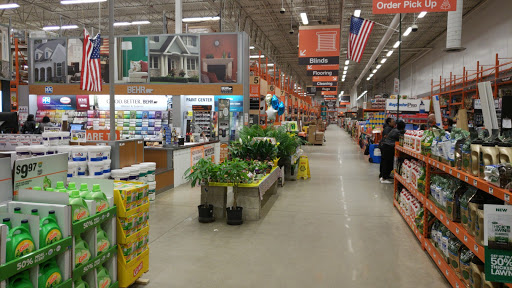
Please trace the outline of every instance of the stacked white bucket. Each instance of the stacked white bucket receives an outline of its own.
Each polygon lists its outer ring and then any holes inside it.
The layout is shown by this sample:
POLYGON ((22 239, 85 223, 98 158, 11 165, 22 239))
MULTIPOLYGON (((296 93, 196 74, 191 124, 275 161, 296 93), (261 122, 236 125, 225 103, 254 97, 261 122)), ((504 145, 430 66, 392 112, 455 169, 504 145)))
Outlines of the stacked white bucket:
POLYGON ((131 166, 120 169, 112 170, 111 173, 111 178, 115 180, 140 182, 147 183, 149 187, 149 198, 152 202, 155 198, 156 184, 155 176, 156 168, 156 162, 144 162, 139 164, 135 164, 131 166))
POLYGON ((58 146, 57 149, 59 153, 68 153, 68 181, 71 181, 70 178, 79 176, 80 177, 88 176, 90 178, 110 178, 110 173, 111 161, 110 156, 111 146, 58 146))
POLYGON ((47 155, 51 155, 61 152, 56 148, 60 145, 69 145, 70 137, 70 132, 44 132, 42 135, 42 140, 43 145, 37 144, 34 142, 27 142, 23 145, 19 145, 15 147, 16 154, 16 158, 19 159, 28 158, 47 155))

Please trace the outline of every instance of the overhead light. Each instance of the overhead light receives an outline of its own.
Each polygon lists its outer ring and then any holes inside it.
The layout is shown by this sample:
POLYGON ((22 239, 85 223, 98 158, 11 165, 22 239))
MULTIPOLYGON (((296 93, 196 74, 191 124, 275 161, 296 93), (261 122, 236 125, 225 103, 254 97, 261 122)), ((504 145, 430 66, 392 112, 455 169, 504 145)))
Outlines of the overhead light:
POLYGON ((141 25, 150 24, 150 21, 144 20, 142 21, 134 21, 130 23, 133 25, 141 25))
POLYGON ((403 36, 408 36, 412 31, 412 27, 408 27, 404 33, 403 36))
POLYGON ((117 22, 112 25, 114 26, 128 26, 132 24, 129 22, 117 22))
POLYGON ((387 58, 383 58, 381 61, 382 65, 383 64, 387 61, 387 58))
POLYGON ((344 82, 345 80, 345 78, 341 78, 343 79, 340 81, 344 82))
POLYGON ((12 9, 19 8, 20 6, 19 4, 13 3, 9 3, 7 4, 0 4, 0 10, 8 9, 12 9))
POLYGON ((65 30, 74 29, 80 28, 76 25, 63 25, 62 27, 61 25, 61 29, 65 30))
POLYGON ((255 46, 251 46, 249 47, 251 50, 255 49, 255 46))
POLYGON ((64 25, 62 26, 46 26, 42 28, 44 31, 48 31, 63 30, 75 29, 80 28, 76 25, 64 25))
POLYGON ((300 12, 300 15, 302 22, 304 25, 308 25, 309 23, 308 18, 306 13, 302 12, 301 14, 300 12))
POLYGON ((369 81, 370 79, 370 77, 369 77, 365 80, 369 81))
POLYGON ((345 63, 345 65, 349 65, 349 60, 346 60, 345 63))
POLYGON ((346 75, 347 73, 347 71, 343 71, 343 75, 346 75))
POLYGON ((44 31, 49 31, 60 30, 60 26, 46 26, 42 28, 44 31))
POLYGON ((388 57, 390 57, 393 53, 395 51, 391 50, 385 55, 388 57))
POLYGON ((184 18, 183 17, 182 22, 194 22, 211 21, 216 21, 220 19, 220 17, 218 16, 214 16, 212 17, 194 17, 184 18))
POLYGON ((378 69, 374 69, 372 72, 372 73, 376 73, 378 69))
POLYGON ((400 41, 397 41, 393 46, 393 48, 398 48, 400 45, 400 41))
POLYGON ((367 93, 366 89, 356 100, 358 100, 362 97, 367 94, 367 93))
POLYGON ((262 55, 261 56, 259 55, 251 55, 250 58, 251 59, 263 58, 266 56, 262 55))
POLYGON ((272 67, 275 65, 272 63, 270 63, 266 66, 268 67, 272 67))
POLYGON ((354 16, 356 17, 360 17, 361 12, 362 11, 358 9, 354 11, 354 16))
POLYGON ((370 78, 374 76, 374 74, 370 74, 369 76, 370 78))
POLYGON ((83 4, 92 3, 105 2, 108 0, 61 0, 60 3, 65 5, 72 4, 83 4))
POLYGON ((348 70, 348 66, 345 66, 344 69, 345 71, 348 70))
POLYGON ((421 12, 418 16, 418 18, 422 18, 428 13, 424 11, 425 12, 421 12))

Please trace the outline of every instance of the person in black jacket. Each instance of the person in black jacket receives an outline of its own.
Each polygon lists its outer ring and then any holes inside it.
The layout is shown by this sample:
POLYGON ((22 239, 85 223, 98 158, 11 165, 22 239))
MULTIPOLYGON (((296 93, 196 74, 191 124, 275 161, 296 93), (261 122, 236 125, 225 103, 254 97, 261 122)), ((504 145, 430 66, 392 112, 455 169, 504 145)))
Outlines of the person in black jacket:
POLYGON ((36 123, 34 119, 34 115, 33 114, 29 114, 21 130, 21 133, 24 134, 31 134, 35 133, 36 129, 36 123))
POLYGON ((405 122, 401 121, 398 121, 395 128, 382 140, 381 151, 382 156, 381 161, 382 168, 380 181, 384 184, 392 184, 391 177, 390 175, 394 165, 394 153, 395 143, 399 141, 401 135, 405 134, 405 122))
MULTIPOLYGON (((379 148, 381 151, 382 154, 382 143, 384 139, 389 133, 390 132, 395 128, 396 124, 395 119, 393 118, 387 118, 383 126, 382 139, 379 143, 379 148)), ((383 170, 384 166, 382 160, 380 163, 380 168, 379 166, 380 171, 379 178, 382 183, 383 179, 383 170)))

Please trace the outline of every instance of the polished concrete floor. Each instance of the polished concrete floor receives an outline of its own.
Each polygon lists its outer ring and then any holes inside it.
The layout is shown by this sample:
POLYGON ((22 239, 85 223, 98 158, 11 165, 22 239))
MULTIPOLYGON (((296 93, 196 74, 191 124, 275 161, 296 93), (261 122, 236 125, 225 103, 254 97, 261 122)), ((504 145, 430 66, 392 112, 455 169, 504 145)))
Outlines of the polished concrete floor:
POLYGON ((148 288, 159 287, 338 287, 346 288, 381 287, 449 287, 448 283, 426 253, 422 251, 418 242, 394 207, 392 201, 393 185, 378 182, 378 165, 370 163, 343 129, 331 125, 326 132, 327 141, 324 146, 313 146, 303 147, 309 159, 312 179, 288 182, 266 203, 264 216, 258 221, 247 222, 240 226, 227 226, 224 221, 201 225, 197 220, 197 206, 199 202, 199 189, 185 185, 158 195, 151 208, 150 221, 150 271, 143 277, 151 279, 148 288))

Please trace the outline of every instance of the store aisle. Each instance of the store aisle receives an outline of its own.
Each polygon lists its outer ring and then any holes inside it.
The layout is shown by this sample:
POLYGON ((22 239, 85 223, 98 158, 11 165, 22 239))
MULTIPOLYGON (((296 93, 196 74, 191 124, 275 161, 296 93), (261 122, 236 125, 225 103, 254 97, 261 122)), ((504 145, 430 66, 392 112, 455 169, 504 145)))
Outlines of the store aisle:
POLYGON ((197 207, 199 200, 199 190, 184 186, 159 195, 151 208, 150 253, 150 270, 146 276, 151 281, 149 285, 140 287, 339 287, 347 288, 380 287, 449 287, 448 283, 420 247, 417 241, 393 206, 392 199, 392 185, 379 184, 378 178, 378 165, 369 162, 345 131, 331 124, 326 133, 327 141, 324 146, 309 146, 304 148, 309 157, 312 179, 286 183, 266 204, 264 217, 259 221, 247 222, 237 227, 229 226, 223 221, 210 224, 200 224, 197 220, 197 207))

